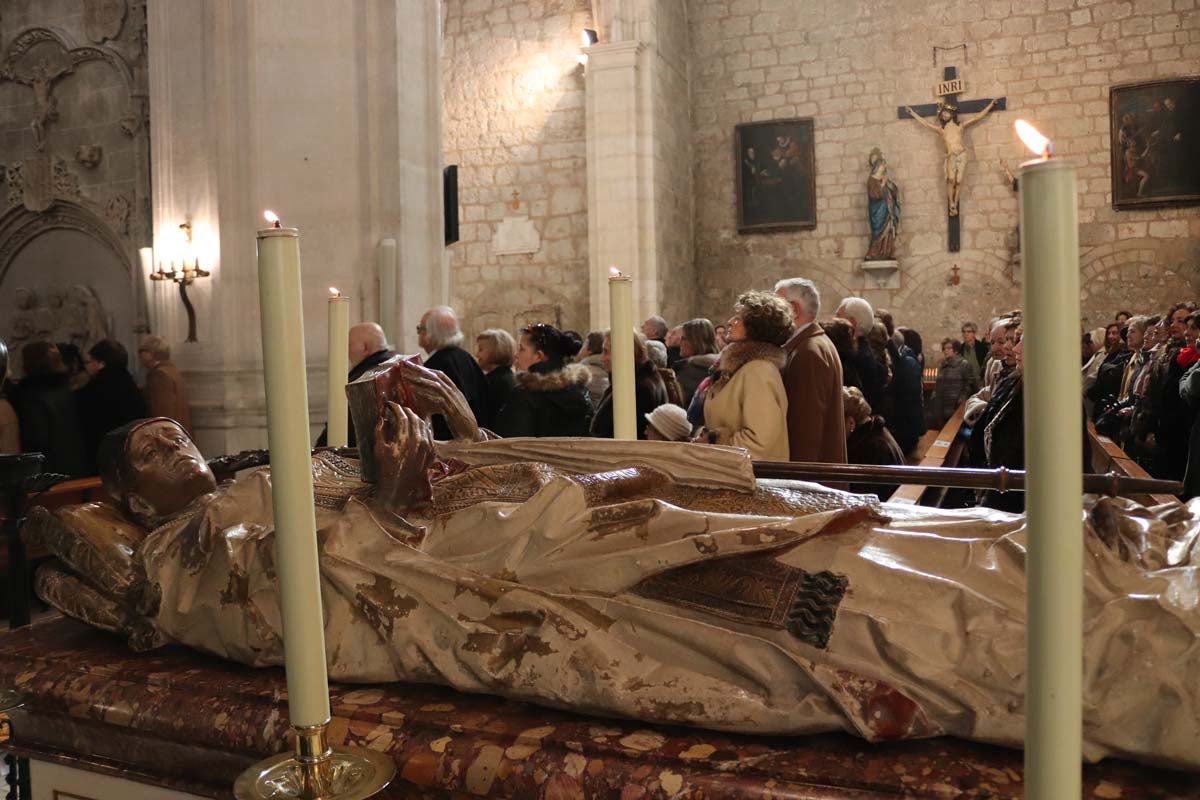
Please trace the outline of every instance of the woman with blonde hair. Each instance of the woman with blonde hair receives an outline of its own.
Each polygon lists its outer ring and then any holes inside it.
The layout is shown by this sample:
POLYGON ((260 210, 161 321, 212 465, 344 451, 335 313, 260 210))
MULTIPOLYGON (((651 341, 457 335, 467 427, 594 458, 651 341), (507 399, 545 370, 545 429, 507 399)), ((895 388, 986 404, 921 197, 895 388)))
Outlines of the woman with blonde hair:
POLYGON ((719 375, 708 389, 704 407, 705 427, 709 441, 716 444, 744 447, 755 460, 788 461, 789 443, 787 432, 787 397, 781 374, 786 357, 783 347, 793 332, 792 310, 788 303, 773 293, 753 291, 740 295, 728 324, 729 343, 719 356, 719 375))

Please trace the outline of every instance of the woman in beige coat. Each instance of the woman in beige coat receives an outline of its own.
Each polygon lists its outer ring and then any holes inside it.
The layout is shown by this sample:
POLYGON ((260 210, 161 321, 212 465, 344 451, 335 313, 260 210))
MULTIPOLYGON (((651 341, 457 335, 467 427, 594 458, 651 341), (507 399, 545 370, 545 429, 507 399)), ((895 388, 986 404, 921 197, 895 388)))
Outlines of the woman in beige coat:
POLYGON ((728 346, 720 353, 719 376, 708 390, 704 406, 705 426, 709 441, 717 444, 744 447, 755 460, 787 461, 789 457, 787 426, 787 397, 780 371, 786 359, 782 345, 788 341, 793 329, 791 309, 783 299, 766 292, 748 292, 738 298, 734 315, 728 322, 728 346))

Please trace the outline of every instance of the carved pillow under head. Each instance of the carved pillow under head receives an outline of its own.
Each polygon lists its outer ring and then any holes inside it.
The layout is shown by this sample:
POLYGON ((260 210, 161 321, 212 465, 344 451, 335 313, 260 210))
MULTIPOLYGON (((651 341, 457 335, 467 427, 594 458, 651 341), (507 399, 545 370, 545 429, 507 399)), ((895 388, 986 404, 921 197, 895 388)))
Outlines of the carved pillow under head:
POLYGON ((134 565, 134 553, 147 534, 141 527, 127 519, 119 509, 109 504, 95 502, 64 507, 53 511, 38 507, 31 510, 22 528, 22 535, 30 545, 40 544, 60 558, 76 575, 102 593, 122 601, 136 604, 142 599, 144 583, 134 565))

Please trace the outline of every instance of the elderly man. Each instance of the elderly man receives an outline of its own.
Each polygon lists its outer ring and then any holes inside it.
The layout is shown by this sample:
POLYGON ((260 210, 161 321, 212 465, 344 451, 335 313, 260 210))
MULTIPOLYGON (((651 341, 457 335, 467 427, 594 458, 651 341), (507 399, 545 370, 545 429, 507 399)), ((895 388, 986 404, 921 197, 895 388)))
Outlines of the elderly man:
POLYGON ((148 335, 142 339, 138 351, 139 360, 147 372, 144 390, 147 414, 152 417, 165 417, 176 420, 190 435, 193 431, 187 399, 180 371, 171 359, 170 347, 162 336, 148 335))
POLYGON ((776 294, 790 304, 796 331, 784 346, 787 356, 783 376, 788 399, 788 422, 789 456, 792 461, 847 463, 847 448, 842 393, 843 373, 836 348, 816 320, 820 312, 820 295, 812 281, 802 278, 780 280, 775 287, 776 294))
POLYGON ((655 315, 646 319, 641 326, 642 331, 648 340, 653 341, 659 341, 666 344, 666 337, 669 329, 667 323, 663 317, 655 315))
MULTIPOLYGON (((455 311, 447 306, 437 306, 425 312, 417 328, 419 346, 430 354, 424 365, 430 368, 438 370, 447 375, 463 394, 479 423, 485 425, 490 423, 492 411, 488 395, 485 375, 474 358, 460 346, 463 338, 455 311)), ((442 415, 434 415, 433 420, 433 433, 436 440, 448 440, 452 438, 451 431, 442 415)))
POLYGON ((867 336, 875 321, 874 311, 869 302, 859 297, 848 297, 841 301, 835 315, 850 321, 854 324, 857 347, 853 357, 862 384, 861 389, 869 405, 873 408, 880 408, 884 407, 887 380, 886 373, 886 365, 881 363, 875 356, 867 340, 867 336))
MULTIPOLYGON (((388 345, 385 332, 380 325, 374 322, 364 322, 351 327, 348 338, 348 351, 350 367, 346 383, 354 382, 369 369, 375 367, 394 355, 388 345)), ((348 446, 355 447, 357 443, 355 428, 351 422, 348 426, 348 446)), ((316 446, 325 446, 327 442, 327 425, 316 441, 316 446)))

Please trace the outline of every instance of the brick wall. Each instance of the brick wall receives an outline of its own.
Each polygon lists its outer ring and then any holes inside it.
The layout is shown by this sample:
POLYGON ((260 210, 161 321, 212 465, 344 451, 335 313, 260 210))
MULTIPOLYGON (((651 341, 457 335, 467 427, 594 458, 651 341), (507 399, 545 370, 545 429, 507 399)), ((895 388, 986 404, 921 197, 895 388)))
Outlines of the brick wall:
POLYGON ((858 293, 893 310, 899 323, 915 325, 930 343, 957 332, 961 319, 983 320, 1021 301, 1010 263, 1018 200, 1001 175, 999 158, 1016 164, 1025 156, 1010 127, 1019 115, 1035 120, 1056 140, 1056 150, 1079 165, 1083 312, 1093 326, 1122 307, 1155 311, 1179 296, 1200 297, 1200 208, 1115 212, 1110 205, 1108 86, 1117 83, 1200 72, 1200 16, 1194 0, 1092 3, 1085 0, 994 0, 951 2, 904 0, 814 0, 799 6, 791 0, 689 0, 695 159, 695 243, 702 312, 723 319, 739 289, 768 286, 781 276, 808 275, 819 283, 828 314, 843 294, 858 293), (732 133, 737 122, 793 117, 815 117, 818 225, 815 230, 755 235, 736 234, 732 133), (966 98, 1007 96, 1010 110, 995 114, 967 131, 970 160, 962 196, 962 252, 947 253, 943 150, 935 134, 910 120, 897 120, 897 105, 933 102, 932 88, 945 64, 956 64, 967 85, 966 98), (901 192, 903 215, 898 247, 903 286, 897 291, 866 291, 858 266, 868 242, 865 187, 867 154, 881 146, 901 192), (935 68, 931 46, 965 43, 968 48, 942 54, 935 68), (961 283, 949 285, 953 265, 960 267, 961 283))
POLYGON ((548 321, 569 328, 586 326, 588 311, 585 121, 583 72, 576 60, 582 28, 593 27, 588 0, 446 0, 444 4, 444 161, 459 164, 460 242, 451 247, 451 302, 463 315, 468 336, 492 325, 512 330, 530 320, 548 321), (527 255, 495 256, 491 247, 493 232, 506 215, 528 214, 542 237, 540 252, 527 255), (511 210, 512 191, 519 192, 520 210, 511 210))

